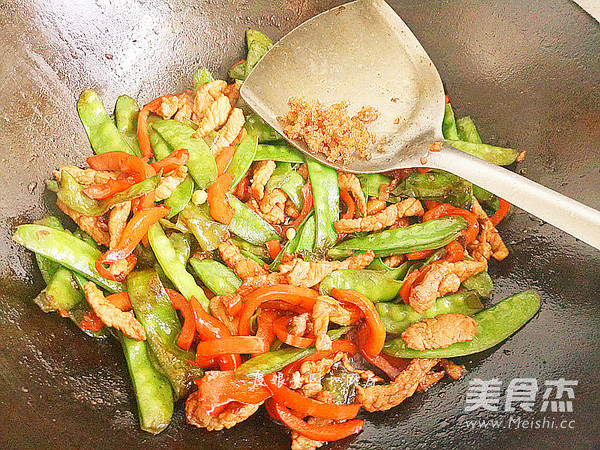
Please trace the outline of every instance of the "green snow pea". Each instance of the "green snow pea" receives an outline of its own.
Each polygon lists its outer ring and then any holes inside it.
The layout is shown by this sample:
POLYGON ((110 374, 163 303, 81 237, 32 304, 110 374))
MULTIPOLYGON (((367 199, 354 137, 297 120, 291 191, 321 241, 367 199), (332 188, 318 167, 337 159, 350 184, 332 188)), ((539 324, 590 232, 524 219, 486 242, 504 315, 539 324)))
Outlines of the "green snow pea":
POLYGON ((383 271, 387 277, 396 280, 400 280, 404 278, 413 264, 411 261, 406 261, 397 267, 393 268, 386 265, 381 258, 377 257, 366 267, 366 269, 378 271, 383 271))
POLYGON ((259 31, 250 28, 246 33, 248 51, 246 61, 245 76, 247 77, 255 66, 269 49, 271 48, 273 44, 271 39, 259 31))
POLYGON ((121 133, 126 142, 137 156, 141 156, 141 153, 137 137, 137 121, 140 108, 136 101, 132 98, 126 95, 119 96, 115 105, 115 110, 114 114, 116 127, 121 133))
MULTIPOLYGON (((46 284, 49 284, 52 279, 54 275, 60 267, 60 264, 57 263, 36 253, 34 253, 38 267, 46 284)), ((34 222, 34 224, 46 226, 59 230, 63 230, 62 224, 57 217, 48 215, 41 219, 34 222)))
POLYGON ((247 64, 246 60, 242 60, 244 61, 238 63, 234 65, 229 69, 228 74, 232 79, 237 80, 241 80, 241 81, 245 80, 246 76, 246 70, 247 64))
POLYGON ((394 357, 407 358, 448 358, 468 355, 488 350, 506 339, 517 331, 536 314, 540 306, 540 295, 534 290, 527 290, 510 297, 489 308, 477 313, 471 317, 477 322, 477 332, 473 340, 466 342, 455 343, 446 348, 426 350, 422 351, 407 348, 403 340, 399 338, 389 341, 384 348, 383 352, 394 357))
POLYGON ((186 271, 185 265, 178 259, 177 253, 158 222, 150 227, 148 234, 148 238, 154 254, 165 274, 183 296, 189 300, 193 295, 201 304, 204 308, 208 310, 208 301, 201 287, 198 286, 192 275, 186 271))
POLYGON ((316 219, 314 213, 308 216, 302 230, 299 230, 299 238, 298 243, 296 247, 295 253, 306 259, 312 256, 313 249, 315 245, 316 233, 316 219))
POLYGON ((382 302, 375 305, 381 319, 384 324, 387 333, 392 334, 400 334, 413 323, 418 322, 426 318, 431 318, 441 314, 455 314, 472 315, 482 310, 483 306, 478 295, 474 292, 465 291, 443 297, 436 299, 434 305, 422 315, 414 311, 409 305, 402 303, 382 302))
POLYGON ((134 155, 135 153, 108 114, 104 106, 96 93, 91 90, 84 90, 78 99, 77 106, 78 113, 89 139, 91 145, 95 153, 99 154, 112 151, 122 151, 134 155))
POLYGON ((304 163, 304 158, 301 152, 290 146, 284 144, 280 145, 270 144, 259 144, 254 160, 256 161, 271 160, 280 162, 297 163, 304 163))
POLYGON ((153 124, 161 120, 158 116, 150 116, 148 119, 148 129, 150 141, 153 150, 154 156, 156 160, 160 160, 170 155, 174 150, 174 148, 166 142, 156 130, 154 130, 153 124))
POLYGON ((231 243, 237 246, 241 251, 245 251, 252 254, 261 259, 269 259, 270 255, 265 245, 256 245, 246 241, 236 236, 232 235, 229 239, 231 243))
POLYGON ((376 256, 380 257, 419 251, 437 249, 444 246, 457 238, 459 232, 467 227, 468 223, 461 216, 453 215, 393 230, 388 230, 372 233, 345 241, 337 245, 330 254, 331 258, 338 255, 343 256, 344 252, 337 252, 336 250, 366 251, 370 249, 374 251, 376 256))
POLYGON ((296 171, 292 168, 291 163, 283 162, 276 162, 277 166, 267 183, 264 190, 268 192, 278 188, 283 190, 298 209, 301 210, 304 202, 302 191, 305 181, 303 177, 296 171))
POLYGON ((190 175, 192 176, 199 188, 203 189, 214 182, 217 177, 217 169, 215 160, 207 144, 200 138, 192 138, 195 130, 187 125, 175 120, 163 120, 152 123, 152 127, 174 151, 184 148, 188 150, 189 154, 189 159, 187 165, 190 175))
MULTIPOLYGON (((295 348, 291 347, 262 354, 251 359, 240 365, 234 373, 234 378, 240 379, 243 378, 253 378, 262 377, 266 375, 280 370, 286 366, 298 360, 315 352, 315 346, 307 348, 295 348)), ((340 338, 349 331, 353 327, 347 326, 328 331, 327 333, 332 340, 336 340, 340 338)))
POLYGON ((214 81, 214 78, 208 69, 204 68, 200 68, 196 70, 193 76, 193 86, 196 91, 204 84, 214 81))
POLYGON ((242 282, 238 276, 233 271, 223 264, 213 260, 205 259, 199 259, 194 257, 189 261, 192 268, 203 284, 207 287, 216 295, 223 295, 234 292, 240 286, 242 282))
POLYGON ((213 251, 217 249, 220 243, 224 238, 227 232, 227 227, 215 221, 210 217, 207 203, 197 206, 190 202, 180 213, 178 218, 194 235, 203 251, 213 251))
MULTIPOLYGON (((277 271, 282 261, 283 256, 285 253, 293 255, 297 252, 298 246, 300 242, 303 235, 303 231, 309 221, 312 221, 312 226, 314 227, 314 218, 311 212, 302 222, 298 227, 292 239, 289 239, 284 246, 281 251, 273 261, 270 266, 270 271, 277 271)), ((312 250, 313 244, 311 242, 309 250, 312 250)), ((314 228, 311 234, 314 236, 314 228)))
POLYGON ((174 409, 173 391, 167 378, 157 371, 153 365, 149 355, 150 351, 148 341, 137 341, 128 338, 119 333, 119 340, 122 346, 136 398, 141 430, 157 435, 169 425, 174 409))
POLYGON ((411 174, 394 189, 391 194, 390 201, 398 202, 407 197, 414 197, 424 200, 434 200, 452 204, 454 206, 461 208, 470 208, 472 201, 472 183, 448 172, 438 172, 432 171, 427 173, 415 173, 411 174))
POLYGON ((518 155, 518 153, 515 149, 494 146, 485 144, 474 143, 457 140, 449 140, 448 142, 454 147, 464 152, 497 165, 509 165, 515 162, 518 155))
POLYGON ((475 143, 482 143, 482 141, 474 123, 471 117, 467 116, 457 120, 456 123, 457 128, 459 137, 458 139, 463 141, 475 143))
POLYGON ((244 127, 248 135, 257 138, 259 143, 269 142, 283 140, 283 137, 278 133, 269 125, 256 113, 252 112, 248 117, 245 122, 244 127))
POLYGON ((389 277, 385 272, 363 269, 359 270, 347 269, 345 270, 336 270, 323 279, 319 285, 319 291, 324 295, 329 295, 332 289, 351 289, 361 293, 373 302, 385 302, 394 299, 399 293, 403 283, 389 277))
POLYGON ((232 185, 232 190, 244 176, 250 167, 254 159, 258 145, 258 141, 256 137, 247 135, 240 144, 236 145, 232 159, 226 171, 234 175, 234 179, 232 185))
POLYGON ((255 245, 264 245, 268 240, 280 239, 279 235, 273 227, 251 209, 232 195, 228 194, 229 203, 234 209, 234 215, 232 220, 228 227, 230 231, 239 237, 255 245))
POLYGON ((493 282, 490 276, 486 270, 477 274, 473 275, 462 282, 461 287, 469 291, 475 292, 477 294, 482 298, 488 298, 491 294, 493 290, 493 282))
POLYGON ((194 360, 194 352, 182 350, 176 343, 182 327, 174 307, 162 284, 156 271, 152 270, 132 271, 127 278, 127 288, 130 300, 136 317, 143 326, 146 332, 146 339, 159 367, 155 367, 170 381, 176 399, 183 398, 189 394, 195 379, 201 377, 203 373, 202 369, 193 366, 187 361, 194 360))
POLYGON ((170 207, 171 211, 167 216, 167 218, 172 218, 181 212, 190 202, 195 188, 195 184, 191 176, 189 174, 175 189, 169 197, 164 200, 164 205, 170 207))
POLYGON ((443 135, 445 139, 454 140, 459 140, 459 136, 454 115, 453 110, 449 103, 445 105, 444 117, 442 125, 442 129, 443 135))
POLYGON ((190 234, 178 233, 171 233, 168 238, 171 244, 177 255, 178 260, 183 264, 187 264, 189 257, 190 259, 192 239, 190 234))
POLYGON ((95 270, 95 262, 101 258, 101 252, 65 231, 57 230, 45 226, 30 224, 18 226, 13 239, 30 250, 56 262, 76 272, 93 281, 99 286, 112 293, 124 291, 125 286, 121 283, 105 279, 95 270))
POLYGON ((372 174, 356 174, 361 184, 361 187, 365 196, 379 197, 379 189, 381 185, 388 185, 391 183, 391 179, 381 174, 376 173, 372 174))
POLYGON ((321 383, 324 390, 331 393, 334 404, 350 404, 355 402, 356 387, 360 384, 361 379, 358 373, 348 371, 342 363, 338 362, 333 365, 328 373, 322 378, 321 383))
POLYGON ((333 222, 339 219, 339 188, 337 174, 336 170, 330 167, 324 165, 310 157, 305 158, 308 169, 312 192, 316 222, 316 232, 314 250, 316 254, 324 253, 336 243, 337 239, 337 232, 333 226, 333 222))
POLYGON ((71 271, 63 267, 59 267, 45 289, 41 291, 39 295, 33 301, 45 312, 60 310, 69 311, 78 304, 85 298, 85 294, 79 287, 76 282, 71 271))

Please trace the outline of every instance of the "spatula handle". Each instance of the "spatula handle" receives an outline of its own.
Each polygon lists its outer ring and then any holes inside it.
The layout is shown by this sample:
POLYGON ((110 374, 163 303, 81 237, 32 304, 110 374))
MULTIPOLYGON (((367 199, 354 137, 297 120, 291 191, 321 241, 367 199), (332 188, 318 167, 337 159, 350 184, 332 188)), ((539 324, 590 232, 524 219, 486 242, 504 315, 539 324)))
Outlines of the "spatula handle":
POLYGON ((441 152, 430 152, 427 157, 428 161, 427 166, 445 170, 464 178, 493 193, 520 208, 600 250, 600 212, 530 180, 511 171, 475 157, 454 148, 447 142, 442 142, 441 152))

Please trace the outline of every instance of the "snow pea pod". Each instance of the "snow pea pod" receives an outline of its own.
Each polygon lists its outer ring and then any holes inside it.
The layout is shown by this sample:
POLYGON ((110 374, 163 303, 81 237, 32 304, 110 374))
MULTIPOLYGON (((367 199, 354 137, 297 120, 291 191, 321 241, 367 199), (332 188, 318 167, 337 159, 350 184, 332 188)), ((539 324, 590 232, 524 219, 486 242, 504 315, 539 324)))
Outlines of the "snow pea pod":
POLYGON ((244 176, 250 167, 254 159, 258 146, 258 141, 256 136, 249 136, 248 134, 240 144, 236 145, 232 159, 226 171, 234 175, 234 178, 232 184, 232 190, 244 176))
POLYGON ((301 210, 304 202, 302 191, 305 181, 301 175, 293 169, 291 163, 285 162, 276 162, 276 168, 265 186, 265 191, 269 192, 275 189, 282 189, 298 209, 301 210))
MULTIPOLYGON (((282 369, 286 366, 298 360, 315 352, 315 346, 307 348, 296 348, 292 347, 261 354, 247 361, 239 366, 234 374, 234 378, 240 379, 243 378, 258 378, 282 369)), ((353 327, 347 326, 328 331, 327 333, 332 340, 336 340, 340 338, 349 331, 353 327)))
POLYGON ((125 286, 121 283, 105 279, 95 270, 95 262, 101 258, 101 252, 65 231, 57 230, 45 226, 30 224, 18 226, 13 237, 15 241, 30 250, 54 261, 82 275, 111 293, 124 291, 125 286))
POLYGON ((375 305, 381 319, 385 326, 387 334, 400 334, 413 323, 442 314, 456 314, 471 315, 481 311, 483 307, 478 295, 474 292, 465 291, 436 299, 434 305, 422 315, 414 311, 409 305, 402 303, 390 303, 392 302, 379 303, 375 305))
POLYGON ((297 246, 295 252, 302 257, 306 259, 311 256, 315 244, 316 232, 316 221, 315 216, 316 215, 312 214, 307 217, 306 222, 302 230, 299 230, 299 238, 297 246))
POLYGON ((449 140, 449 143, 454 147, 464 152, 498 165, 509 165, 515 162, 518 155, 518 153, 515 149, 501 147, 484 144, 474 143, 457 140, 449 140))
POLYGON ((462 208, 469 208, 472 202, 472 183, 448 172, 442 172, 433 171, 426 173, 415 173, 411 174, 394 189, 391 194, 390 201, 395 202, 401 201, 403 198, 414 197, 424 200, 434 200, 452 204, 454 206, 462 208))
POLYGON ((169 155, 174 151, 173 147, 169 145, 153 127, 153 124, 161 120, 158 116, 150 116, 148 119, 148 129, 150 141, 153 150, 154 156, 157 160, 163 159, 169 155))
MULTIPOLYGON (((386 230, 351 239, 338 244, 333 250, 339 250, 364 251, 372 249, 378 257, 388 256, 394 254, 402 254, 419 251, 436 249, 444 246, 458 237, 458 233, 467 227, 467 221, 460 216, 452 215, 393 230, 386 230)), ((333 257, 342 252, 333 252, 329 255, 333 257)))
MULTIPOLYGON (((54 275, 60 267, 61 265, 37 253, 34 253, 38 267, 46 284, 50 283, 54 275)), ((62 224, 57 217, 48 215, 41 219, 34 222, 34 224, 46 226, 59 230, 63 230, 62 224)))
POLYGON ((399 266, 394 268, 389 267, 383 262, 382 258, 374 258, 374 260, 365 268, 370 270, 383 271, 387 277, 391 278, 395 280, 400 280, 404 278, 413 264, 411 261, 406 261, 399 266))
POLYGON ((373 302, 385 302, 394 299, 399 293, 403 283, 390 278, 385 272, 363 269, 359 270, 349 269, 344 270, 336 270, 323 279, 319 285, 319 291, 324 295, 329 295, 332 289, 351 289, 361 293, 373 302))
POLYGON ((247 64, 245 60, 234 65, 229 69, 228 74, 232 79, 241 81, 245 80, 246 76, 246 70, 247 64))
POLYGON ((203 204, 199 206, 190 203, 179 213, 179 218, 182 222, 194 235, 203 251, 213 251, 217 249, 220 243, 224 238, 227 232, 227 227, 215 221, 210 217, 207 204, 203 204))
POLYGON ((189 174, 174 190, 168 198, 164 200, 164 205, 169 207, 172 209, 166 217, 171 218, 180 213, 190 202, 195 188, 195 184, 191 176, 189 174))
POLYGON ((360 384, 361 379, 358 373, 348 371, 342 363, 338 362, 332 366, 330 371, 322 378, 321 383, 324 390, 331 393, 333 402, 335 404, 350 404, 355 402, 356 387, 360 384))
POLYGON ((173 389, 176 399, 182 398, 188 395, 195 379, 201 377, 203 373, 202 369, 193 366, 187 361, 194 360, 193 352, 183 350, 177 346, 176 341, 181 331, 181 324, 172 303, 163 286, 156 271, 152 270, 130 272, 127 278, 127 288, 130 300, 136 317, 143 326, 146 332, 146 339, 159 366, 158 370, 167 377, 173 389))
POLYGON ((472 317, 477 323, 477 333, 472 341, 456 343, 445 348, 420 351, 408 348, 401 338, 397 338, 388 342, 384 348, 383 352, 394 357, 407 358, 448 358, 468 355, 488 350, 506 339, 517 331, 534 316, 540 306, 540 295, 534 290, 527 290, 510 297, 485 310, 476 313, 472 317))
POLYGON ((191 274, 186 271, 186 266, 179 261, 176 252, 159 223, 156 223, 150 227, 148 234, 150 245, 161 267, 169 279, 182 294, 185 297, 189 300, 193 296, 201 303, 204 308, 208 310, 208 301, 202 289, 196 282, 191 274))
POLYGON ((248 51, 246 61, 245 76, 247 77, 255 66, 269 49, 271 48, 273 44, 271 39, 262 33, 253 29, 249 29, 246 33, 248 51))
POLYGON ((297 163, 304 163, 304 156, 296 149, 287 145, 275 145, 259 144, 254 160, 256 161, 271 160, 280 162, 297 163))
POLYGON ((191 249, 191 235, 182 233, 171 233, 168 238, 177 255, 178 260, 185 265, 190 257, 191 249))
POLYGON ((459 137, 458 139, 463 141, 475 143, 482 143, 482 141, 474 123, 471 117, 467 116, 457 120, 456 123, 457 128, 459 137))
POLYGON ((270 255, 265 245, 256 245, 246 241, 236 236, 231 235, 229 239, 231 243, 237 246, 241 251, 245 251, 252 254, 261 259, 269 259, 270 255))
POLYGON ((67 170, 62 171, 61 179, 57 195, 60 200, 70 208, 86 216, 99 216, 103 214, 116 204, 127 201, 132 200, 153 190, 157 187, 160 181, 161 175, 157 174, 131 186, 124 191, 119 192, 108 198, 103 200, 95 200, 86 195, 83 191, 84 188, 67 170))
POLYGON ((339 220, 339 187, 337 173, 335 169, 324 165, 310 157, 305 158, 308 169, 313 198, 316 223, 316 231, 314 251, 318 254, 324 253, 336 243, 337 239, 337 232, 333 226, 333 222, 339 220))
MULTIPOLYGON (((304 227, 308 226, 308 221, 312 221, 312 226, 314 227, 314 219, 313 214, 311 211, 308 216, 302 221, 292 239, 288 240, 280 253, 276 257, 273 261, 270 266, 270 271, 277 271, 282 261, 283 255, 287 253, 287 254, 294 255, 297 251, 299 243, 302 239, 304 227)), ((314 245, 311 243, 308 249, 310 251, 314 245)), ((312 230, 312 236, 314 236, 314 229, 312 230)))
POLYGON ((223 295, 234 292, 240 286, 242 282, 238 276, 233 271, 223 264, 213 260, 205 259, 191 258, 189 262, 192 268, 203 284, 207 287, 216 295, 223 295))
POLYGON ((278 133, 259 116, 256 113, 252 112, 245 121, 244 126, 248 135, 257 138, 259 143, 271 142, 285 139, 278 133))
POLYGON ((116 127, 121 133, 126 142, 137 156, 142 157, 137 138, 137 121, 140 108, 136 101, 132 98, 126 95, 119 96, 115 105, 115 110, 114 114, 116 127))
POLYGON ((135 156, 135 153, 115 125, 98 96, 93 90, 84 90, 78 99, 77 106, 78 113, 89 139, 91 145, 95 153, 99 154, 111 151, 122 151, 135 156))
POLYGON ((215 160, 207 144, 200 138, 197 139, 192 137, 196 130, 176 120, 161 120, 152 124, 152 127, 174 151, 186 148, 189 153, 189 159, 187 165, 190 175, 192 176, 199 188, 203 189, 214 182, 217 177, 217 169, 215 160))
POLYGON ((214 81, 214 78, 208 69, 204 68, 200 68, 196 70, 193 76, 193 86, 196 91, 204 84, 214 81))
POLYGON ((375 174, 356 174, 360 182, 363 193, 367 196, 379 197, 379 189, 381 185, 388 185, 391 183, 391 179, 381 174, 373 173, 375 174))
POLYGON ((174 409, 173 391, 167 378, 155 369, 149 356, 150 350, 148 341, 137 341, 128 338, 119 333, 119 338, 125 357, 129 374, 131 379, 136 398, 141 430, 157 435, 169 425, 174 409))
POLYGON ((445 105, 444 117, 442 125, 442 129, 443 135, 445 139, 455 140, 459 140, 459 136, 454 115, 453 110, 449 103, 445 105))
POLYGON ((45 289, 41 291, 39 295, 33 301, 45 312, 60 310, 69 311, 84 299, 85 295, 76 282, 71 271, 63 267, 59 267, 45 289))
POLYGON ((493 290, 493 282, 490 276, 486 270, 470 277, 465 280, 461 285, 461 287, 469 291, 475 292, 477 294, 482 298, 488 298, 491 294, 493 290))
POLYGON ((279 240, 280 236, 272 226, 251 209, 232 195, 228 194, 229 203, 234 209, 234 216, 229 226, 229 230, 241 238, 255 245, 263 245, 270 240, 279 240))

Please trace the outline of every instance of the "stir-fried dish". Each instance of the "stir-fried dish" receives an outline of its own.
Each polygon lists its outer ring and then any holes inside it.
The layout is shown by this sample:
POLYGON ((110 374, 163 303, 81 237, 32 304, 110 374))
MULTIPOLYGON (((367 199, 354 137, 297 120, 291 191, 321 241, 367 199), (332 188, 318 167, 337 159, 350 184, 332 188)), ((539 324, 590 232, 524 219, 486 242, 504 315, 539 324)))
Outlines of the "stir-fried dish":
MULTIPOLYGON (((229 70, 232 81, 216 80, 205 70, 197 71, 191 90, 159 97, 140 109, 132 97, 120 96, 112 118, 94 91, 83 91, 76 106, 95 154, 86 160, 90 167, 60 166, 46 186, 56 193, 57 205, 76 226, 52 216, 17 227, 14 239, 33 252, 47 286, 35 300, 44 312, 55 311, 93 338, 115 337, 121 343, 136 396, 141 429, 156 434, 168 427, 176 401, 184 401, 188 423, 210 431, 230 428, 252 416, 263 404, 271 417, 291 428, 293 449, 312 449, 362 431, 362 411, 386 411, 444 378, 460 379, 466 367, 449 359, 488 350, 514 333, 537 312, 541 300, 535 291, 524 291, 484 309, 493 288, 487 265, 510 255, 496 227, 511 210, 510 204, 450 173, 422 168, 367 175, 336 171, 298 152, 239 99, 240 84, 272 44, 268 37, 254 30, 247 31, 248 56, 229 70)), ((327 141, 333 134, 324 120, 321 130, 306 128, 317 120, 310 111, 322 106, 299 99, 292 99, 287 131, 312 142, 313 148, 345 158, 350 150, 364 152, 362 137, 352 145, 347 135, 327 141)), ((483 144, 470 117, 455 120, 450 104, 446 104, 444 136, 460 149, 499 164, 512 164, 519 156, 515 150, 483 144)), ((348 120, 364 133, 377 112, 366 110, 348 120)))

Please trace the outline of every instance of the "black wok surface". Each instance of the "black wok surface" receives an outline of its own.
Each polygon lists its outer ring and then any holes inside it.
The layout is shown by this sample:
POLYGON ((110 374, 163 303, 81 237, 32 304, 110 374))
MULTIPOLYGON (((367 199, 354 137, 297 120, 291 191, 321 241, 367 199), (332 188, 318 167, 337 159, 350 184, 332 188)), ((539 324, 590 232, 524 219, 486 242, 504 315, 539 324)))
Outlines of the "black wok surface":
MULTIPOLYGON (((126 93, 143 103, 161 94, 180 91, 190 85, 194 69, 203 65, 224 77, 227 68, 244 54, 244 30, 255 26, 276 39, 307 18, 340 2, 315 1, 123 0, 3 0, 0 4, 0 193, 0 447, 5 448, 142 448, 288 448, 289 435, 262 412, 232 430, 212 433, 187 426, 180 406, 168 430, 155 437, 138 430, 134 397, 119 346, 111 341, 94 342, 57 314, 44 314, 30 301, 43 286, 30 255, 10 240, 15 225, 39 218, 48 210, 55 212, 53 197, 44 193, 44 181, 59 164, 81 164, 92 152, 75 110, 75 100, 85 87, 97 90, 110 110, 119 94, 126 93)), ((496 349, 465 359, 468 371, 460 382, 443 381, 388 412, 369 415, 364 431, 359 436, 334 444, 330 448, 480 447, 509 448, 542 448, 591 447, 600 444, 599 406, 600 334, 600 253, 520 211, 500 227, 512 253, 504 262, 490 264, 497 288, 490 304, 526 287, 536 287, 543 295, 542 309, 525 328, 496 349), (512 413, 504 412, 505 386, 515 377, 536 379, 540 386, 533 412, 517 411, 512 416, 526 419, 555 421, 554 429, 471 428, 467 421, 498 419, 506 426, 512 413), (504 383, 499 412, 464 410, 470 380, 498 378, 504 383), (543 382, 563 378, 577 381, 572 413, 541 412, 543 382)), ((600 210, 600 25, 575 4, 565 0, 515 1, 439 0, 408 0, 390 2, 423 44, 440 72, 458 117, 471 114, 485 141, 528 151, 526 160, 516 168, 528 177, 600 210)))

